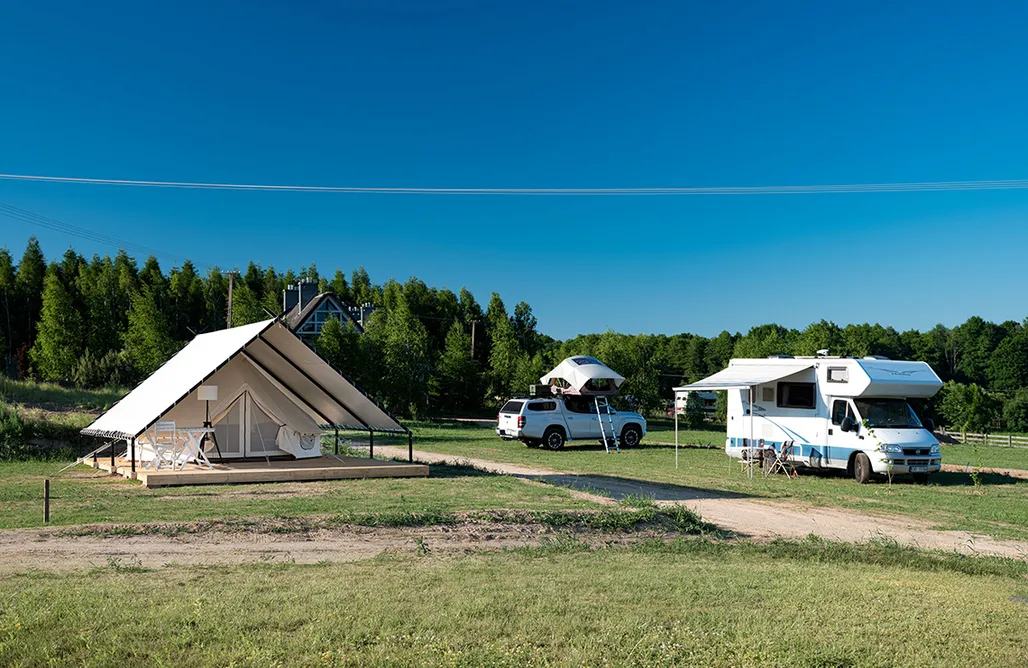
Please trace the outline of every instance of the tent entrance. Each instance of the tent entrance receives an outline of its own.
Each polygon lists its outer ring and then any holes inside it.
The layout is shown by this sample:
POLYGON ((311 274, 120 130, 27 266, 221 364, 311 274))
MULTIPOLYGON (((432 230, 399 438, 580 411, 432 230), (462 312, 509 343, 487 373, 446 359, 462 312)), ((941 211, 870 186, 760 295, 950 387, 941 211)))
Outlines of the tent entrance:
MULTIPOLYGON (((226 459, 231 458, 258 457, 283 454, 277 446, 277 437, 281 424, 260 406, 248 391, 244 391, 221 416, 214 424, 215 434, 222 457, 226 459)), ((213 444, 209 444, 207 451, 213 450, 213 444)))

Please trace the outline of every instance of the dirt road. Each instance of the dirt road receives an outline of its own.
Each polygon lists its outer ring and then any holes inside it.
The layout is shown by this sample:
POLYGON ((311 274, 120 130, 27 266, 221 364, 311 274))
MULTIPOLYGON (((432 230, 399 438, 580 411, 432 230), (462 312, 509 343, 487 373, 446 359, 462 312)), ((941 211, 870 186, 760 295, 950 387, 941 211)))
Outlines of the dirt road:
MULTIPOLYGON (((812 534, 831 540, 850 542, 862 542, 874 539, 894 540, 904 545, 970 554, 983 554, 1028 559, 1028 542, 999 540, 984 535, 961 531, 932 530, 932 524, 905 517, 874 515, 850 510, 812 507, 795 502, 758 499, 735 494, 685 486, 656 483, 604 475, 585 475, 415 451, 415 459, 424 463, 455 463, 497 473, 512 475, 529 481, 537 479, 574 489, 600 502, 630 494, 652 496, 658 505, 681 504, 695 510, 706 520, 742 536, 763 539, 781 538, 802 539, 812 534)), ((406 457, 406 449, 381 448, 382 455, 406 457)))

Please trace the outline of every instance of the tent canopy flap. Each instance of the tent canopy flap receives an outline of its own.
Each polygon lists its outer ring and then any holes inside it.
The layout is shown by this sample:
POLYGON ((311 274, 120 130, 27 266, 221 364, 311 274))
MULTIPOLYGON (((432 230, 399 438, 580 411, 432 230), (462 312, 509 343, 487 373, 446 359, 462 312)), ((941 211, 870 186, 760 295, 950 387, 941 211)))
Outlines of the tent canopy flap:
POLYGON ((727 368, 704 379, 688 385, 672 388, 676 394, 689 392, 745 389, 773 382, 806 370, 813 367, 814 361, 798 361, 786 364, 761 362, 742 364, 735 364, 733 359, 733 363, 727 368))

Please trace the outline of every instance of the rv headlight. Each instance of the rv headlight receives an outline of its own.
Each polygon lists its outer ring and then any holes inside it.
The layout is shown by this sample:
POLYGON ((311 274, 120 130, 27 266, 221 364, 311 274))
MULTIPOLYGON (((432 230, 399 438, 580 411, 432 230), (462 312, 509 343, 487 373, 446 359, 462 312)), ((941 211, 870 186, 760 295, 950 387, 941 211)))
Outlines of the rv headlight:
POLYGON ((930 450, 930 454, 933 455, 941 455, 941 450, 940 445, 936 443, 931 446, 930 450))
POLYGON ((881 452, 886 453, 901 453, 902 451, 901 446, 894 444, 882 444, 880 447, 881 452))

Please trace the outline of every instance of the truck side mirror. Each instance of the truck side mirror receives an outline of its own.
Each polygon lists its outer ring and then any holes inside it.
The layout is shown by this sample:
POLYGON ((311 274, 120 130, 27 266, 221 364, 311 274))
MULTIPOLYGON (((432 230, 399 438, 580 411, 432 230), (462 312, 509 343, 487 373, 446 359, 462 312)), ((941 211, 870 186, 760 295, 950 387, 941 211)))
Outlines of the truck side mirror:
POLYGON ((858 426, 855 419, 850 416, 845 416, 841 422, 840 427, 841 431, 846 432, 853 432, 857 431, 858 426))
POLYGON ((929 432, 934 432, 935 428, 935 423, 931 418, 927 418, 923 421, 923 425, 929 432))

